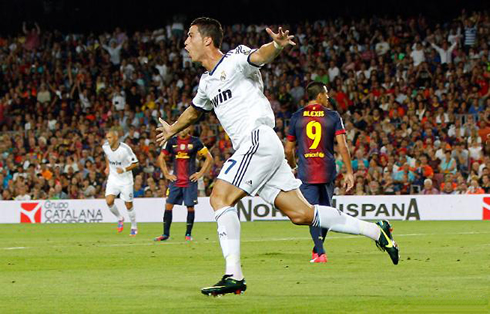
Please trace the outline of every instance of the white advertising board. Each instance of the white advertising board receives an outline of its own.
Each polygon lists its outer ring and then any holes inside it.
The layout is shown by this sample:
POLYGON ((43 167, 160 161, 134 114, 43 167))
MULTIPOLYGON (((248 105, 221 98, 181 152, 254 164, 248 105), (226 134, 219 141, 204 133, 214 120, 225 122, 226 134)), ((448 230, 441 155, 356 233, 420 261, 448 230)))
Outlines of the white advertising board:
MULTIPOLYGON (((407 195, 405 196, 344 196, 334 197, 334 206, 349 215, 363 219, 422 220, 490 220, 490 195, 407 195)), ((116 222, 116 219, 108 209, 103 198, 94 200, 50 200, 28 201, 0 201, 0 223, 87 223, 116 222)), ((246 197, 236 205, 241 221, 278 220, 288 220, 281 212, 268 204, 258 197, 246 197)), ((138 222, 161 222, 165 205, 165 199, 151 198, 141 198, 134 201, 138 222)), ((214 215, 208 197, 199 198, 199 203, 195 206, 196 214, 196 222, 209 222, 214 221, 214 215)), ((185 222, 187 213, 184 206, 175 206, 173 216, 174 222, 185 222)), ((121 200, 116 200, 116 204, 121 212, 128 218, 124 204, 121 200)))

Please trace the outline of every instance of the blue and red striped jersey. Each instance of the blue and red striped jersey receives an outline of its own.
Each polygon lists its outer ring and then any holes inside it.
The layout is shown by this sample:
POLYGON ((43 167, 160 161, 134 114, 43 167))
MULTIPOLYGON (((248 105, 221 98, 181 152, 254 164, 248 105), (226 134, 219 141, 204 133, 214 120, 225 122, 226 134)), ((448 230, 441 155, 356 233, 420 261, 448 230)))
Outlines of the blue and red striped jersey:
POLYGON ((200 150, 205 147, 199 138, 193 136, 189 136, 183 139, 179 137, 173 137, 166 143, 162 151, 166 156, 171 156, 171 161, 173 162, 174 174, 178 177, 174 184, 178 187, 188 187, 190 182, 189 177, 196 172, 196 156, 200 150))
POLYGON ((336 179, 336 170, 334 152, 334 144, 335 136, 341 134, 345 133, 343 122, 338 112, 329 109, 319 104, 310 104, 294 113, 290 121, 287 139, 292 142, 297 141, 297 156, 299 157, 298 168, 298 178, 305 183, 314 184, 329 183, 336 179))

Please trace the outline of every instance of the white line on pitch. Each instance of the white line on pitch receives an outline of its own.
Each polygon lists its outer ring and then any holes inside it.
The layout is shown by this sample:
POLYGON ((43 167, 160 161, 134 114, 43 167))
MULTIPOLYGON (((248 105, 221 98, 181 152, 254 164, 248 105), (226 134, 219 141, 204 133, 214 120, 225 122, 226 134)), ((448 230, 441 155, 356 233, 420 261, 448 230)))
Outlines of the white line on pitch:
MULTIPOLYGON (((401 234, 395 234, 395 238, 400 237, 413 237, 420 236, 443 235, 462 235, 485 234, 490 234, 490 232, 458 232, 456 233, 423 233, 401 234)), ((286 238, 275 238, 253 239, 248 240, 244 239, 240 242, 245 243, 265 242, 284 241, 298 241, 311 240, 311 237, 290 237, 286 238)), ((109 244, 103 244, 97 245, 94 247, 115 247, 138 246, 142 246, 159 245, 152 241, 147 242, 149 243, 131 243, 109 244)), ((360 238, 360 235, 344 235, 342 236, 328 236, 326 240, 334 240, 349 239, 360 238)), ((181 245, 189 242, 185 241, 178 242, 166 242, 161 245, 181 245)), ((217 243, 220 241, 212 240, 210 241, 192 241, 196 244, 211 243, 217 243)), ((29 249, 29 247, 9 247, 0 249, 7 250, 29 249)), ((55 248, 72 247, 73 245, 68 246, 51 246, 51 248, 55 248)), ((85 247, 89 247, 90 244, 86 244, 85 247)))

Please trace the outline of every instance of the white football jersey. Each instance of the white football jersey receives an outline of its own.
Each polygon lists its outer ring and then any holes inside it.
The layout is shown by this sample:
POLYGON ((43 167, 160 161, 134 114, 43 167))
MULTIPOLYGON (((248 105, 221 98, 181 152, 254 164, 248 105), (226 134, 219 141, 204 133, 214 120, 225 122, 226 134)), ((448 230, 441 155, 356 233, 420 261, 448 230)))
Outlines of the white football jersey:
POLYGON ((250 63, 250 54, 255 51, 245 46, 241 45, 224 55, 211 72, 205 72, 201 77, 197 93, 193 100, 193 107, 207 111, 214 110, 222 126, 232 141, 233 147, 236 151, 245 137, 250 137, 250 132, 258 126, 265 125, 275 127, 275 118, 269 102, 263 93, 263 84, 259 66, 250 63))
POLYGON ((124 143, 120 143, 117 149, 113 151, 110 146, 108 142, 107 142, 102 145, 105 154, 109 162, 109 167, 110 169, 108 181, 114 184, 119 185, 124 185, 133 184, 133 176, 132 171, 122 173, 122 174, 117 173, 117 168, 122 168, 124 169, 134 163, 139 163, 136 156, 128 145, 124 143))

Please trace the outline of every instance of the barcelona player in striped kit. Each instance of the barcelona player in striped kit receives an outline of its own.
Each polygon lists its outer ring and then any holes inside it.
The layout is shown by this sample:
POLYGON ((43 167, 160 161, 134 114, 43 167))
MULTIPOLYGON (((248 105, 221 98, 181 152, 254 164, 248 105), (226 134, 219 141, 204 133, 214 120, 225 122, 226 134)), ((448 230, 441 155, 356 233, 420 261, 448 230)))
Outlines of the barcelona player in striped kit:
MULTIPOLYGON (((285 153, 289 164, 292 168, 296 168, 295 149, 297 145, 298 160, 298 177, 302 182, 300 190, 310 204, 332 206, 332 199, 335 186, 336 168, 334 153, 334 141, 337 141, 342 158, 347 168, 347 173, 344 178, 348 190, 353 186, 354 181, 350 155, 347 146, 345 131, 341 117, 337 112, 328 108, 329 100, 326 86, 318 82, 313 82, 308 85, 306 89, 309 101, 307 105, 293 114, 289 126, 285 153)), ((326 263, 328 259, 323 245, 328 229, 319 227, 310 226, 310 231, 314 244, 311 262, 316 263, 326 263)))
POLYGON ((170 181, 163 220, 163 234, 153 240, 156 241, 165 241, 169 239, 170 235, 170 231, 173 215, 173 209, 174 205, 180 205, 184 204, 188 210, 185 239, 192 242, 191 234, 195 217, 195 212, 194 208, 198 201, 198 192, 197 181, 208 171, 212 164, 213 159, 211 154, 198 137, 191 136, 191 126, 178 133, 179 135, 170 139, 164 146, 158 159, 160 167, 166 179, 170 181), (165 159, 166 155, 173 160, 173 172, 169 172, 165 159), (199 172, 197 171, 196 160, 198 156, 206 159, 205 160, 199 172))

